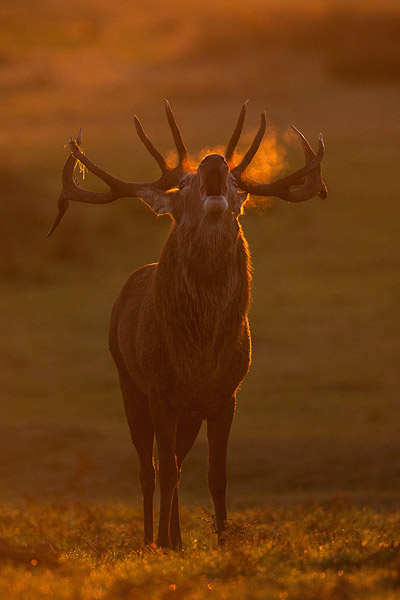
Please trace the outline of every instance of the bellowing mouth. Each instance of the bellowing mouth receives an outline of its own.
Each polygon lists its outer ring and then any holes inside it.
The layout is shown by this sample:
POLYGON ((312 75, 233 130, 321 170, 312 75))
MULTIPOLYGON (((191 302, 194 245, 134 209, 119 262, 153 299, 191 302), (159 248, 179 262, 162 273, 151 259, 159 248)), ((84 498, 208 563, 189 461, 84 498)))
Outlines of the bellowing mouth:
POLYGON ((200 164, 198 170, 200 177, 200 195, 203 202, 203 208, 207 215, 212 214, 222 214, 228 207, 228 203, 226 198, 227 188, 226 181, 227 179, 228 167, 223 157, 219 155, 208 155, 200 164))
POLYGON ((222 182, 221 171, 217 168, 213 167, 207 172, 205 184, 206 192, 206 196, 219 196, 223 195, 222 192, 222 182))

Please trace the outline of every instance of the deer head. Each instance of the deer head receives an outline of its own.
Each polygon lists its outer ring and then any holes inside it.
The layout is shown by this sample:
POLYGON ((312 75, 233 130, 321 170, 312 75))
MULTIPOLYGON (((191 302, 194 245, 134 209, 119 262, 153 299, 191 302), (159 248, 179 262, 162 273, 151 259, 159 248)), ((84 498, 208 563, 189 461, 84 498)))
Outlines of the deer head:
POLYGON ((247 101, 243 106, 234 132, 229 142, 224 156, 217 154, 210 154, 202 160, 196 171, 190 169, 187 151, 169 104, 165 99, 166 114, 178 153, 178 165, 171 167, 145 134, 138 118, 133 116, 138 136, 161 168, 161 176, 155 181, 139 183, 119 180, 93 163, 84 153, 81 147, 82 130, 76 140, 69 139, 70 154, 64 166, 62 177, 62 188, 58 201, 58 213, 49 231, 48 236, 53 233, 72 201, 97 204, 108 203, 122 197, 136 197, 142 199, 156 214, 169 214, 177 223, 183 219, 206 221, 212 223, 224 222, 228 219, 236 218, 241 214, 243 205, 249 193, 260 196, 275 196, 290 202, 299 202, 307 200, 317 195, 323 198, 327 198, 327 189, 321 177, 321 162, 324 152, 322 133, 319 137, 318 153, 314 153, 310 145, 302 133, 292 126, 302 145, 305 157, 305 166, 286 177, 270 182, 258 182, 248 177, 245 171, 258 150, 266 129, 266 114, 262 113, 260 126, 249 149, 239 164, 234 166, 232 161, 234 152, 241 134, 245 118, 247 101), (77 161, 81 162, 86 168, 109 186, 109 192, 95 192, 81 188, 72 175, 77 161))

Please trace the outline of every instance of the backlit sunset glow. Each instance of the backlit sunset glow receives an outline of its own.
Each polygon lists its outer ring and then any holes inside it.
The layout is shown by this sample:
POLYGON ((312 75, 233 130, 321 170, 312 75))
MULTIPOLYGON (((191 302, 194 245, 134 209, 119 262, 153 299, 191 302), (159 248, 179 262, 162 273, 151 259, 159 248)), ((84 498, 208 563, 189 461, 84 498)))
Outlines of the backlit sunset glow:
MULTIPOLYGON (((266 181, 278 175, 287 165, 284 159, 284 148, 278 148, 278 144, 275 137, 266 137, 261 144, 247 171, 249 176, 260 181, 266 181)), ((216 145, 218 146, 205 147, 195 156, 191 157, 190 162, 192 167, 196 168, 201 160, 208 154, 215 153, 224 155, 225 150, 225 146, 216 145)), ((253 139, 256 132, 254 131, 243 134, 241 142, 242 151, 235 151, 233 162, 234 165, 238 164, 242 159, 253 139)))
MULTIPOLYGON (((248 175, 252 178, 259 181, 269 181, 281 177, 283 170, 288 168, 287 160, 285 159, 286 153, 284 145, 284 140, 288 139, 294 145, 297 141, 293 135, 283 135, 281 144, 273 134, 267 133, 258 150, 247 171, 248 175)), ((206 155, 214 153, 224 155, 226 147, 221 145, 205 146, 197 153, 189 153, 190 167, 195 171, 201 161, 206 155)), ((234 154, 233 166, 239 163, 253 140, 256 130, 251 130, 242 134, 240 145, 241 150, 236 150, 234 154)), ((258 197, 250 197, 246 204, 247 207, 266 206, 271 203, 271 199, 258 197)), ((169 165, 176 165, 177 157, 176 151, 171 150, 166 153, 166 159, 169 165)), ((298 168, 303 164, 303 156, 300 148, 299 156, 300 156, 298 168)))
MULTIPOLYGON (((400 0, 202 0, 196 3, 185 0, 18 0, 0 3, 0 47, 1 147, 0 180, 0 593, 0 600, 271 600, 398 600, 400 585, 400 416, 399 239, 400 205, 398 200, 400 63, 400 0), (248 177, 266 184, 304 167, 303 147, 289 125, 294 123, 317 152, 320 131, 326 147, 321 170, 330 195, 289 203, 278 197, 250 195, 239 220, 252 257, 251 303, 234 276, 224 279, 220 268, 207 280, 206 269, 238 257, 218 234, 206 248, 190 219, 201 211, 181 192, 192 212, 168 264, 200 269, 195 296, 186 274, 165 278, 161 306, 176 284, 182 292, 169 305, 179 344, 171 377, 186 372, 187 389, 209 384, 215 371, 236 378, 241 360, 212 362, 220 347, 236 348, 234 321, 248 305, 252 337, 251 368, 237 395, 236 412, 228 446, 227 520, 217 512, 208 492, 208 438, 198 412, 190 414, 201 432, 183 464, 179 488, 163 506, 163 539, 178 547, 177 515, 180 502, 183 552, 161 549, 151 541, 149 503, 144 514, 141 489, 149 487, 150 442, 141 449, 148 461, 142 472, 129 435, 149 434, 132 413, 129 431, 118 378, 108 347, 110 312, 119 290, 133 270, 157 262, 173 225, 168 217, 160 218, 134 195, 103 204, 86 204, 78 194, 50 239, 45 237, 56 215, 63 166, 69 155, 68 140, 83 130, 82 149, 95 165, 127 183, 159 179, 160 167, 137 136, 133 115, 137 115, 149 140, 174 168, 177 156, 163 101, 167 97, 186 145, 193 171, 210 152, 224 155, 244 101, 249 99, 244 127, 231 164, 238 165, 250 146, 266 111, 265 137, 247 170, 248 177), (184 330, 176 320, 179 310, 205 342, 183 344, 184 330), (183 244, 199 250, 194 261, 181 260, 183 244), (165 518, 171 505, 172 531, 165 518), (196 369, 182 368, 196 358, 196 369)), ((231 195, 228 212, 223 195, 226 167, 218 158, 203 170, 201 201, 211 224, 223 213, 234 229, 244 195, 231 195)), ((124 371, 137 337, 145 357, 152 326, 167 314, 164 308, 148 312, 146 334, 132 334, 121 311, 120 327, 126 334, 121 372, 129 389, 130 380, 124 371)), ((109 193, 107 185, 89 171, 84 181, 77 165, 74 173, 83 189, 109 193)), ((154 441, 156 480, 154 532, 159 524, 160 456, 154 441)), ((222 468, 210 476, 215 496, 225 505, 222 468)), ((148 200, 160 215, 169 207, 149 191, 148 200)), ((166 379, 172 403, 188 398, 166 379)), ((208 432, 215 450, 221 450, 221 427, 208 432)), ((151 376, 162 371, 168 360, 152 362, 151 376)), ((179 183, 180 166, 171 176, 172 186, 179 183)), ((212 415, 213 394, 203 394, 212 415)), ((180 427, 181 441, 193 430, 180 427)), ((171 436, 164 446, 172 454, 171 436)))

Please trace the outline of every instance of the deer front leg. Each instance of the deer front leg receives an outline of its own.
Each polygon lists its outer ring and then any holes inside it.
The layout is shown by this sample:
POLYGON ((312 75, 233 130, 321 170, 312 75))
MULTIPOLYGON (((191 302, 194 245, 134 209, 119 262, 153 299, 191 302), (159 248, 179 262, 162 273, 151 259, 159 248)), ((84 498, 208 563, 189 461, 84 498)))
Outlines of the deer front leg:
MULTIPOLYGON (((176 438, 176 452, 178 472, 178 477, 180 477, 180 473, 183 461, 193 445, 196 439, 202 424, 202 417, 195 413, 182 416, 178 420, 176 438)), ((170 540, 173 549, 177 550, 182 549, 182 542, 180 529, 179 512, 178 485, 174 491, 172 503, 170 530, 170 540)))
POLYGON ((226 473, 227 450, 228 439, 235 409, 235 396, 232 396, 221 408, 218 413, 207 419, 207 432, 209 452, 208 483, 211 496, 214 504, 219 545, 223 543, 223 533, 226 526, 227 515, 226 504, 227 472, 226 473))
POLYGON ((144 523, 144 544, 153 544, 153 499, 155 488, 155 473, 153 457, 153 450, 154 432, 153 425, 149 409, 148 398, 141 392, 133 381, 129 377, 124 369, 120 368, 120 383, 124 404, 132 441, 137 451, 140 463, 140 481, 143 499, 144 523))
POLYGON ((159 461, 160 505, 159 527, 158 532, 157 545, 164 548, 171 548, 170 533, 171 508, 173 495, 178 483, 178 470, 175 449, 175 445, 177 422, 177 417, 175 412, 164 399, 155 394, 150 394, 150 409, 153 422, 158 447, 159 461))

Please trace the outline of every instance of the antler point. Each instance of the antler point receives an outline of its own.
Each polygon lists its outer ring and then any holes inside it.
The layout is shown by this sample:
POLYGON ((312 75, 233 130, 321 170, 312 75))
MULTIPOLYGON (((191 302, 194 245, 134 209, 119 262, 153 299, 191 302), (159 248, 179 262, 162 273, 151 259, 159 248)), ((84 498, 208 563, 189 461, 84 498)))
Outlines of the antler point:
POLYGON ((325 146, 322 134, 321 132, 319 135, 319 141, 318 146, 319 146, 317 154, 317 157, 321 160, 325 151, 325 146))
POLYGON ((135 126, 138 133, 141 132, 143 128, 142 127, 140 122, 139 119, 136 114, 133 117, 135 126))

